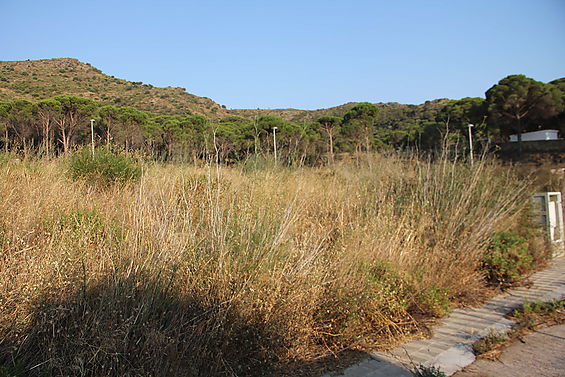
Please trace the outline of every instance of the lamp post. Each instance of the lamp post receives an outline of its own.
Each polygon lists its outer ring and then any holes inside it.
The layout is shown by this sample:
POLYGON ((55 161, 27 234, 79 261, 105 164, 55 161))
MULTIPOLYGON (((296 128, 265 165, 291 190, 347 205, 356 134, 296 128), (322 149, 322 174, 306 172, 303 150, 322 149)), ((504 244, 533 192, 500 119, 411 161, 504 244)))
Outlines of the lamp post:
POLYGON ((472 133, 471 128, 475 126, 472 124, 468 124, 468 133, 469 139, 470 157, 470 161, 472 166, 474 162, 473 150, 472 135, 472 133))
POLYGON ((93 127, 95 120, 93 119, 90 120, 91 130, 91 143, 92 155, 94 158, 94 127, 93 127))
POLYGON ((277 127, 273 127, 273 134, 274 152, 274 157, 275 165, 277 162, 277 152, 276 135, 276 130, 278 129, 277 127))

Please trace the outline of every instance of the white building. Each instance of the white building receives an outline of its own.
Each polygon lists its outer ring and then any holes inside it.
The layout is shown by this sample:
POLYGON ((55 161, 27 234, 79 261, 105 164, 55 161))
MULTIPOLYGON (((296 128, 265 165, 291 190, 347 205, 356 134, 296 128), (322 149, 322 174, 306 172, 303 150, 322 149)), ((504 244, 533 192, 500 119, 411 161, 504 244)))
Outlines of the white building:
MULTIPOLYGON (((531 132, 522 133, 521 136, 522 141, 536 141, 555 140, 559 140, 558 134, 559 130, 553 130, 549 129, 547 130, 543 130, 531 132)), ((510 136, 510 142, 518 142, 518 136, 519 135, 515 134, 510 136)))

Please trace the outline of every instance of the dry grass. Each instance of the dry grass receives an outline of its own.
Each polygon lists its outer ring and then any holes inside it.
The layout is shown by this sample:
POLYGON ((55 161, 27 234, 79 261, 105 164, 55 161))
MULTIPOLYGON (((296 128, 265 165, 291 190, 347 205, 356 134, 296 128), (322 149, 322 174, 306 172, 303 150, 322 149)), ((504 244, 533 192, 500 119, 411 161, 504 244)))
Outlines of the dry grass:
POLYGON ((417 316, 442 314, 450 300, 463 299, 484 287, 478 268, 489 237, 522 209, 518 204, 526 189, 506 171, 487 160, 471 166, 446 161, 430 162, 377 157, 368 167, 338 166, 330 168, 286 169, 245 172, 237 168, 150 165, 139 183, 102 189, 85 182, 69 182, 62 161, 4 164, 0 169, 0 362, 24 375, 131 376, 267 375, 291 363, 296 366, 347 347, 384 346, 418 330, 417 316))

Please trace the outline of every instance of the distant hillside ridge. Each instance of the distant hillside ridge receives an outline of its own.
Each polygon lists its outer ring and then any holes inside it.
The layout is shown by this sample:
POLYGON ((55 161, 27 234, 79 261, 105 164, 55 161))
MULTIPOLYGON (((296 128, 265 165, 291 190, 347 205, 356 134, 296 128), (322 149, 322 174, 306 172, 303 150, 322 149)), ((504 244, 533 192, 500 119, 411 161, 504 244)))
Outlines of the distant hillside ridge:
MULTIPOLYGON (((266 115, 273 115, 294 123, 311 122, 323 116, 337 116, 342 117, 360 102, 350 102, 337 106, 323 109, 311 110, 289 109, 235 109, 229 110, 230 114, 249 118, 260 117, 266 115)), ((394 102, 380 103, 374 103, 380 110, 381 114, 381 118, 403 118, 401 117, 418 118, 427 117, 431 118, 442 108, 453 100, 447 99, 435 99, 418 105, 402 104, 394 102)))
POLYGON ((200 114, 212 119, 221 118, 229 114, 226 109, 209 98, 197 96, 187 92, 184 88, 172 87, 158 87, 140 82, 133 82, 106 75, 100 70, 88 64, 73 58, 55 58, 51 59, 16 61, 0 61, 0 101, 7 101, 17 99, 22 99, 35 101, 63 94, 78 96, 94 100, 101 103, 119 106, 130 106, 138 109, 162 114, 186 116, 196 114, 200 114))

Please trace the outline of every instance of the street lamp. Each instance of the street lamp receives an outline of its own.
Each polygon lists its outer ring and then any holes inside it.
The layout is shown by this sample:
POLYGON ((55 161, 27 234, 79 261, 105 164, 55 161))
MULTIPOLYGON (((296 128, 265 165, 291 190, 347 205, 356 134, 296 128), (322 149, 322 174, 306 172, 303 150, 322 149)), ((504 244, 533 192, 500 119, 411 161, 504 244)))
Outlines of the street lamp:
POLYGON ((91 143, 92 155, 94 158, 94 129, 93 127, 95 120, 93 119, 90 120, 91 128, 91 143))
POLYGON ((272 128, 273 130, 273 134, 274 152, 274 159, 276 165, 277 159, 277 152, 276 135, 276 130, 278 129, 276 126, 272 128))
POLYGON ((473 150, 472 135, 471 128, 475 126, 472 124, 468 124, 469 145, 470 151, 470 161, 472 166, 474 161, 473 150))

